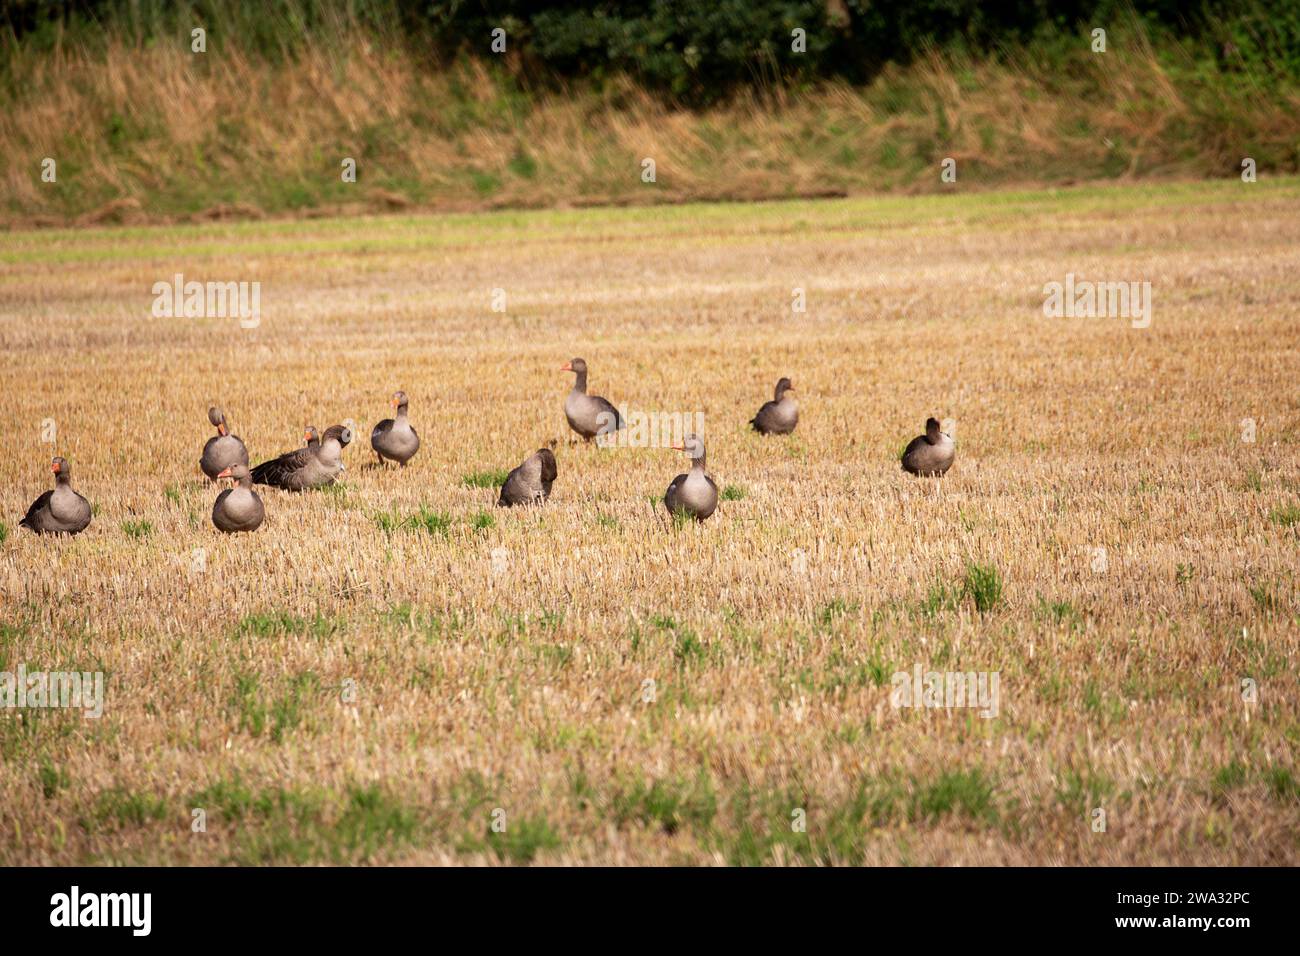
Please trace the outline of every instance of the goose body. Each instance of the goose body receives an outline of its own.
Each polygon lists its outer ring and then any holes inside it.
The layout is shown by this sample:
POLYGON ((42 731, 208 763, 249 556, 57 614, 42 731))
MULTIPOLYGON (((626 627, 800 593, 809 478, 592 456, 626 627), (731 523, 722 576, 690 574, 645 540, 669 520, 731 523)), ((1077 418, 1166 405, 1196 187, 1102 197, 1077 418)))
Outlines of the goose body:
POLYGON ((410 425, 408 418, 408 399, 404 392, 399 391, 393 396, 392 403, 396 410, 395 418, 381 420, 372 431, 371 440, 372 447, 381 461, 388 460, 395 461, 402 467, 416 454, 420 446, 420 439, 414 427, 410 425))
POLYGON ((339 424, 327 429, 318 446, 309 445, 260 464, 251 471, 252 483, 267 485, 288 490, 302 490, 319 487, 332 483, 344 466, 341 459, 342 450, 351 442, 351 430, 339 424))
POLYGON ((782 377, 775 387, 774 400, 766 402, 750 422, 753 429, 761 434, 788 434, 793 432, 798 422, 798 402, 788 393, 794 390, 789 378, 782 377))
POLYGON ((702 440, 693 435, 687 437, 683 445, 673 447, 687 452, 693 459, 692 468, 686 473, 676 476, 670 484, 664 496, 664 504, 672 516, 683 512, 698 521, 706 520, 716 509, 718 501, 718 488, 705 471, 705 452, 702 440))
POLYGON ((918 476, 943 476, 952 465, 955 455, 955 444, 950 436, 940 430, 940 424, 935 418, 928 418, 926 425, 926 433, 913 439, 906 448, 902 456, 901 463, 903 470, 918 476))
POLYGON ((560 370, 576 372, 575 384, 565 399, 564 408, 566 418, 572 430, 588 442, 599 435, 614 433, 625 425, 617 409, 606 398, 587 394, 587 365, 584 359, 574 358, 560 370))
POLYGON ((248 453, 243 441, 237 436, 230 434, 222 408, 214 407, 209 408, 208 417, 211 424, 217 428, 218 434, 209 439, 205 444, 199 464, 202 471, 209 479, 215 480, 218 474, 226 468, 239 464, 246 466, 250 463, 248 453))
POLYGON ((65 534, 74 535, 85 529, 91 521, 92 511, 88 501, 71 487, 70 468, 65 459, 56 456, 51 463, 51 469, 55 477, 55 488, 43 493, 34 501, 19 525, 39 534, 65 534))
POLYGON ((557 476, 556 460, 550 448, 541 448, 510 472, 501 489, 498 505, 508 507, 519 505, 541 504, 548 499, 552 485, 557 476))
POLYGON ((213 506, 212 519, 214 526, 224 533, 255 531, 262 523, 265 515, 264 506, 260 498, 252 488, 252 476, 246 465, 237 465, 222 471, 217 477, 230 477, 237 481, 236 487, 224 490, 219 494, 213 506))

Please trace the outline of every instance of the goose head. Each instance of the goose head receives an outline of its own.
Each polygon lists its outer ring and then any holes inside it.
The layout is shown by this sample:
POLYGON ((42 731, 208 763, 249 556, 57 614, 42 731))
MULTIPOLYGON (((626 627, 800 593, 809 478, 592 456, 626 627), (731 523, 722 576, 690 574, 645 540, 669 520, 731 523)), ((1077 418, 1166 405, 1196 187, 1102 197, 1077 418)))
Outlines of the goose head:
POLYGON ((222 470, 216 477, 219 478, 231 478, 238 484, 243 484, 251 482, 251 473, 247 466, 243 464, 236 464, 222 470))
POLYGON ((776 385, 774 395, 775 400, 779 402, 787 391, 795 391, 794 387, 791 381, 788 377, 782 377, 776 385))
POLYGON ((925 436, 927 443, 932 445, 940 443, 941 438, 941 429, 940 422, 936 419, 931 417, 926 420, 926 431, 925 436))
POLYGON ((211 406, 208 411, 208 418, 211 424, 216 427, 219 435, 223 437, 228 434, 228 429, 223 410, 217 406, 211 406))
POLYGON ((683 441, 672 446, 675 450, 684 451, 696 467, 703 467, 705 459, 705 447, 701 438, 694 434, 688 434, 683 441))
POLYGON ((399 411, 407 409, 408 405, 408 397, 404 391, 398 390, 393 395, 390 401, 391 406, 399 411))
POLYGON ((63 484, 70 481, 70 464, 62 457, 55 456, 51 461, 51 471, 55 477, 56 482, 63 484))

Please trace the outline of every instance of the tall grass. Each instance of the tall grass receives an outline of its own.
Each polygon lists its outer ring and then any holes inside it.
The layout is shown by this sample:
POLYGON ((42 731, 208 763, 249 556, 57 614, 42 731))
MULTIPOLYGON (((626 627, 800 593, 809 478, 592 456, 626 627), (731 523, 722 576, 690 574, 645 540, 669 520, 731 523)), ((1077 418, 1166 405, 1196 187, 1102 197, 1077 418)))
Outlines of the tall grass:
POLYGON ((1074 36, 1049 37, 984 59, 934 50, 907 67, 888 66, 865 88, 830 82, 808 88, 742 92, 724 104, 697 111, 682 109, 620 77, 535 88, 500 62, 464 58, 442 63, 408 40, 382 5, 357 5, 349 16, 325 5, 286 3, 257 14, 254 5, 223 6, 221 23, 208 23, 208 52, 191 53, 189 39, 152 0, 134 6, 130 25, 7 41, 0 83, 0 222, 47 223, 297 214, 326 207, 343 211, 674 202, 703 198, 749 199, 889 190, 940 191, 940 161, 954 158, 961 187, 1133 177, 1236 176, 1246 154, 1266 173, 1299 169, 1300 94, 1289 74, 1222 66, 1191 45, 1151 46, 1137 23, 1115 25, 1103 56, 1074 36), (45 157, 57 162, 57 184, 40 179, 45 157), (656 183, 641 181, 644 158, 656 160, 656 183), (357 162, 357 182, 342 181, 343 159, 357 162))

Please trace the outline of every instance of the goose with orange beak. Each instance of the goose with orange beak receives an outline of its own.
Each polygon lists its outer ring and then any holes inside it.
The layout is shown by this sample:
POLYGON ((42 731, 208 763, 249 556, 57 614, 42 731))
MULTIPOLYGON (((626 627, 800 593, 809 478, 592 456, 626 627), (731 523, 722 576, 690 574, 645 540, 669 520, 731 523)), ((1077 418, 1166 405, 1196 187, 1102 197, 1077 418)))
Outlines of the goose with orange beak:
POLYGON ((308 445, 259 464, 251 471, 252 483, 267 485, 288 490, 304 490, 330 484, 344 468, 341 451, 352 441, 352 430, 342 425, 334 425, 327 429, 318 444, 313 445, 314 430, 309 425, 305 434, 308 445))
POLYGON ((252 488, 252 475, 246 465, 237 464, 224 470, 216 477, 234 479, 235 487, 224 490, 218 495, 213 507, 212 520, 215 527, 225 533, 251 532, 257 529, 264 520, 264 504, 252 488))
POLYGON ((683 442, 672 446, 675 450, 684 451, 692 459, 692 466, 689 472, 676 476, 670 484, 665 494, 664 503, 670 513, 675 516, 683 514, 702 522, 714 513, 719 499, 717 486, 706 472, 706 457, 704 443, 698 436, 693 434, 685 437, 683 442))
POLYGON ((74 535, 85 529, 91 521, 92 511, 88 501, 71 487, 71 468, 63 457, 54 457, 51 462, 51 469, 56 484, 53 490, 47 490, 36 499, 19 525, 39 534, 63 534, 74 535))
POLYGON ((248 451, 240 438, 230 433, 223 410, 218 406, 209 407, 208 419, 217 430, 217 435, 209 439, 205 444, 199 465, 201 470, 209 479, 216 480, 219 472, 236 464, 249 465, 248 451))
POLYGON ((624 424, 617 409, 606 398, 587 394, 587 364, 583 358, 574 358, 559 370, 574 372, 576 376, 574 386, 566 397, 564 405, 565 415, 572 430, 588 442, 599 436, 612 434, 622 428, 624 424))
POLYGON ((381 465, 387 460, 395 461, 403 468, 420 448, 420 438, 408 421, 408 398, 404 391, 398 390, 392 397, 391 404, 396 410, 395 418, 381 420, 374 428, 371 437, 371 443, 381 465))

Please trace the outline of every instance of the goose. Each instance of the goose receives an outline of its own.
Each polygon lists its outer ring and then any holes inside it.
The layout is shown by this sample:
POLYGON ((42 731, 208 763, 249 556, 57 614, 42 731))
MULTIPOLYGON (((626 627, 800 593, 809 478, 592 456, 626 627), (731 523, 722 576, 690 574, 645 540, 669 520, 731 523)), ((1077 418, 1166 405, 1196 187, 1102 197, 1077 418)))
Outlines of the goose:
POLYGON ((575 385, 565 399, 564 410, 570 427, 588 443, 596 436, 616 432, 625 425, 617 409, 605 398, 587 394, 587 364, 583 358, 575 358, 559 369, 576 373, 575 385))
POLYGON ((556 458, 550 448, 540 448, 510 472, 501 489, 498 506, 510 507, 516 505, 540 504, 548 499, 552 485, 557 476, 556 458))
POLYGON ((941 431, 939 421, 932 417, 927 419, 925 434, 914 438, 907 446, 902 456, 901 463, 903 470, 915 475, 924 476, 943 476, 952 464, 955 454, 955 445, 951 437, 941 431))
POLYGON ((352 440, 351 430, 341 424, 327 428, 318 447, 304 447, 259 464, 251 472, 252 482, 290 490, 301 490, 330 484, 344 468, 341 458, 342 451, 352 440))
POLYGON ((419 436, 408 420, 408 399, 405 392, 399 390, 392 397, 391 404, 396 410, 396 419, 385 419, 377 424, 372 431, 371 443, 381 465, 385 460, 396 461, 402 468, 415 455, 420 446, 419 436))
POLYGON ((798 402, 787 393, 795 391, 789 378, 783 376, 775 386, 774 400, 766 402, 750 422, 753 429, 761 434, 788 434, 793 432, 798 422, 798 402))
POLYGON ((248 465, 249 459, 247 450, 241 439, 229 432, 224 413, 220 407, 214 406, 208 409, 208 419, 217 430, 217 435, 209 439, 204 446, 199 466, 203 473, 210 479, 215 480, 219 472, 226 468, 236 464, 248 465))
POLYGON ((51 491, 45 491, 32 504, 19 525, 40 534, 77 534, 89 525, 92 515, 91 508, 87 500, 72 488, 70 466, 63 457, 54 457, 51 462, 51 470, 55 477, 55 488, 51 491))
POLYGON ((212 520, 217 529, 226 533, 233 533, 256 530, 264 520, 264 506, 260 498, 252 488, 252 476, 246 464, 237 464, 223 470, 217 477, 234 479, 237 486, 222 491, 215 500, 212 513, 212 520))
POLYGON ((706 473, 705 443, 697 436, 692 434, 685 437, 683 442, 672 446, 675 450, 684 451, 693 459, 690 472, 676 476, 670 484, 664 496, 664 503, 671 515, 684 513, 698 521, 703 521, 713 513, 718 503, 718 490, 716 484, 706 473))

